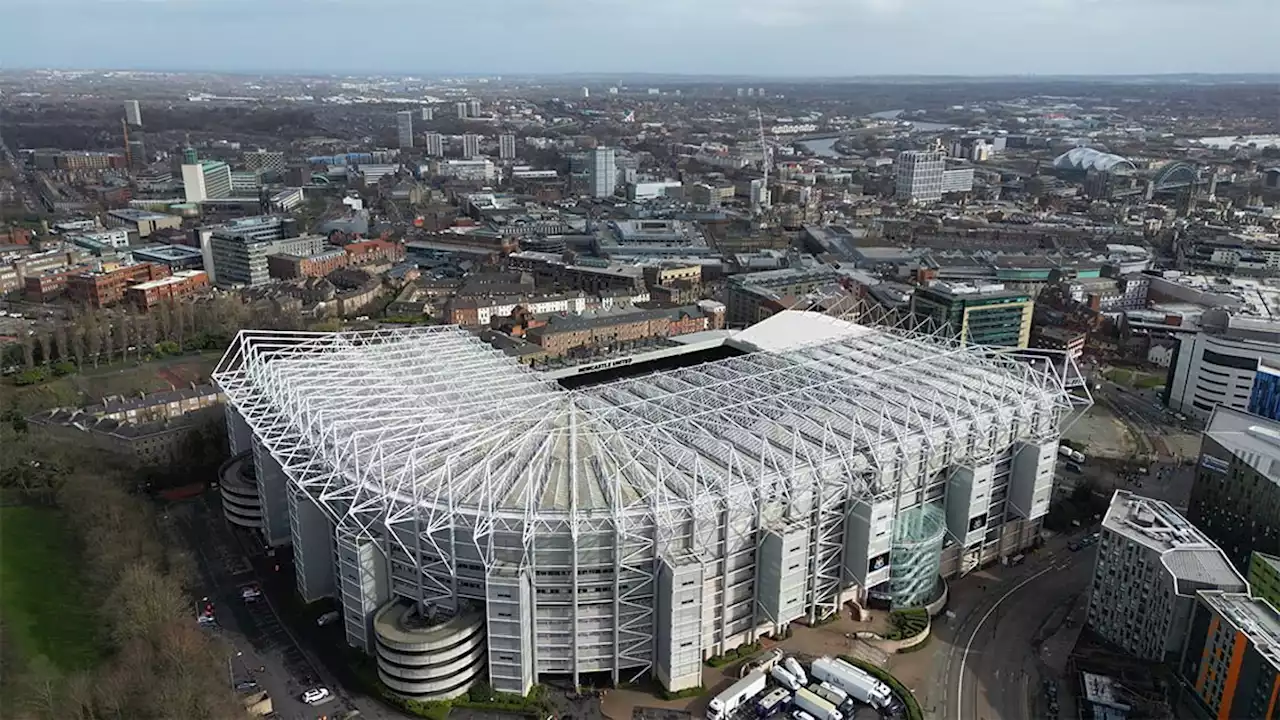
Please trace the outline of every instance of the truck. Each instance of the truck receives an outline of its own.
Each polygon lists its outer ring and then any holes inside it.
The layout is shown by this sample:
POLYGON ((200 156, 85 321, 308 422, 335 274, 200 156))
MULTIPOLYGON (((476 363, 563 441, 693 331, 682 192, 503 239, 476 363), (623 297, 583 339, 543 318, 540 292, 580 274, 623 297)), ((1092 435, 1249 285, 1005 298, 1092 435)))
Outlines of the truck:
POLYGON ((863 670, 841 660, 828 657, 821 657, 812 663, 812 674, 815 679, 827 682, 844 691, 853 699, 879 709, 887 707, 893 702, 893 693, 889 687, 863 670))
POLYGON ((805 688, 802 688, 796 691, 793 702, 795 707, 811 715, 817 720, 844 720, 843 716, 833 704, 805 688))
POLYGON ((791 672, 781 665, 776 665, 770 671, 770 676, 781 685, 789 690, 794 691, 803 687, 802 683, 791 672))
POLYGON ((838 708, 843 707, 850 699, 848 693, 828 682, 823 682, 810 688, 814 692, 830 702, 838 708))
POLYGON ((787 657, 784 661, 784 665, 790 674, 798 680, 799 684, 803 686, 808 684, 808 678, 801 664, 793 657, 787 657))
POLYGON ((757 670, 749 674, 735 683, 711 700, 707 709, 707 720, 723 720, 744 704, 765 690, 767 683, 765 672, 757 670))
POLYGON ((756 705, 757 714, 761 717, 768 717, 777 713, 784 709, 791 698, 791 694, 786 688, 775 688, 774 690, 763 697, 756 705))

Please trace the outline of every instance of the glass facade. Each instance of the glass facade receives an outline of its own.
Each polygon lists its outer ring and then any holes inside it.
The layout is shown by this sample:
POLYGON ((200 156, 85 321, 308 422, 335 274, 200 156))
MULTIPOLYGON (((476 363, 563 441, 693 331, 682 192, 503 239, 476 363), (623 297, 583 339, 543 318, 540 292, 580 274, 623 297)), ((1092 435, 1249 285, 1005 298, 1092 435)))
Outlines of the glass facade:
POLYGON ((1280 420, 1280 369, 1269 367, 1259 362, 1255 376, 1248 406, 1249 413, 1275 420, 1280 420))
POLYGON ((933 600, 938 580, 941 554, 946 523, 944 510, 940 504, 926 504, 906 511, 899 515, 895 522, 890 564, 890 601, 893 608, 920 607, 933 600))

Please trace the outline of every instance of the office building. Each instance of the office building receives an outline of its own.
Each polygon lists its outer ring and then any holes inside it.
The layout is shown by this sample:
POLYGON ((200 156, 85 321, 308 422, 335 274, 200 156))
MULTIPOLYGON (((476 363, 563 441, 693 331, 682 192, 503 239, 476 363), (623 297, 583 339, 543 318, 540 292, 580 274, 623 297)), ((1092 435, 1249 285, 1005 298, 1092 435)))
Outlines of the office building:
POLYGON ((501 160, 513 160, 516 156, 516 137, 512 134, 504 134, 499 137, 499 154, 501 160))
POLYGON ((421 109, 420 119, 425 122, 429 122, 434 120, 434 109, 431 107, 425 107, 421 109))
POLYGON ((1247 577, 1251 595, 1266 600, 1274 606, 1280 608, 1280 557, 1256 551, 1252 553, 1247 577))
POLYGON ((455 108, 458 119, 468 119, 468 103, 464 101, 460 101, 455 104, 455 108))
POLYGON ((1219 405, 1211 414, 1202 437, 1202 445, 1188 507, 1188 518, 1229 555, 1239 569, 1247 568, 1251 553, 1260 552, 1270 555, 1280 555, 1280 422, 1219 405))
POLYGON ((1022 291, 1008 290, 1001 284, 975 286, 959 283, 934 282, 929 286, 915 289, 911 299, 911 312, 918 317, 931 319, 937 326, 947 325, 958 334, 962 342, 998 346, 1025 348, 1029 345, 1034 302, 1030 294, 1022 291))
POLYGON ((159 244, 135 247, 130 251, 136 261, 160 263, 167 265, 173 273, 182 270, 196 270, 203 269, 203 257, 201 252, 198 248, 185 245, 168 245, 159 244))
POLYGON ((972 190, 975 175, 972 167, 948 168, 946 154, 941 151, 908 151, 900 154, 897 159, 895 193, 898 199, 906 202, 923 203, 940 201, 946 193, 968 192, 972 190))
POLYGON ((311 256, 329 248, 325 236, 297 236, 296 222, 275 215, 240 219, 219 227, 206 229, 209 260, 205 267, 212 270, 213 281, 220 286, 252 286, 267 282, 270 277, 267 256, 277 254, 311 256))
POLYGON ((149 161, 144 139, 141 137, 143 133, 139 132, 131 136, 127 143, 128 157, 131 169, 139 170, 145 168, 149 161))
POLYGON ((127 124, 134 127, 142 127, 141 115, 139 102, 135 100, 129 100, 124 103, 125 120, 127 124))
POLYGON ((613 148, 605 147, 598 147, 591 150, 588 154, 587 179, 588 193, 591 197, 601 198, 610 197, 615 194, 617 186, 617 165, 616 152, 613 148))
POLYGON ((1117 490, 1103 520, 1089 600, 1088 623, 1099 636, 1133 656, 1154 662, 1176 661, 1181 651, 1197 593, 1202 590, 1246 591, 1247 585, 1223 552, 1168 503, 1117 490))
MULTIPOLYGON (((1253 397, 1254 383, 1259 377, 1259 366, 1280 367, 1280 322, 1258 318, 1231 315, 1224 310, 1215 309, 1203 312, 1200 332, 1180 334, 1171 363, 1171 370, 1165 393, 1165 403, 1173 410, 1204 419, 1208 417, 1216 406, 1222 405, 1239 410, 1247 410, 1253 397)), ((1267 413, 1266 402, 1274 393, 1266 388, 1272 382, 1273 375, 1264 370, 1260 377, 1264 381, 1255 406, 1267 413)))
POLYGON ((198 154, 195 148, 191 147, 185 147, 182 153, 183 161, 183 165, 193 165, 198 164, 198 154))
POLYGON ((94 308, 108 307, 117 303, 123 299, 127 288, 133 285, 161 279, 170 276, 170 271, 167 265, 143 262, 97 270, 82 272, 70 275, 66 280, 66 295, 75 303, 94 308))
POLYGON ((401 149, 411 149, 413 146, 413 113, 410 111, 401 111, 396 113, 398 142, 401 149))
POLYGON ((590 99, 590 89, 587 87, 582 87, 581 91, 583 99, 590 99))
POLYGON ((468 158, 443 160, 433 164, 435 174, 444 177, 449 177, 461 180, 482 181, 493 181, 497 176, 495 165, 488 158, 468 158))
POLYGON ((157 230, 181 228, 182 218, 178 216, 159 213, 131 208, 109 211, 103 219, 104 224, 110 227, 122 227, 138 235, 139 239, 148 237, 157 230))
POLYGON ((480 156, 480 136, 473 134, 465 134, 461 136, 461 157, 464 159, 472 159, 480 156))
POLYGON ((477 118, 481 117, 481 102, 477 99, 472 99, 467 102, 467 109, 468 117, 473 118, 477 118))
POLYGON ((210 281, 207 273, 201 270, 180 270, 169 276, 127 287, 124 293, 125 301, 142 311, 147 311, 165 302, 178 301, 195 294, 209 287, 210 281))
POLYGON ((302 600, 337 599, 348 644, 374 655, 383 681, 396 693, 422 701, 457 696, 482 679, 499 691, 525 693, 546 675, 579 684, 587 673, 604 673, 615 682, 649 671, 671 691, 700 686, 703 660, 803 621, 815 623, 881 586, 898 605, 936 596, 945 556, 1021 553, 1047 506, 993 503, 993 495, 1033 496, 1050 491, 1062 414, 1076 403, 1057 378, 1045 378, 986 348, 943 344, 901 328, 864 326, 817 313, 786 313, 733 336, 727 359, 566 390, 456 326, 421 327, 312 337, 242 333, 214 375, 228 399, 227 420, 236 481, 264 536, 292 546, 297 587, 302 600), (836 479, 822 469, 845 467, 836 479))
POLYGON ((230 168, 225 162, 206 160, 193 164, 185 164, 181 166, 186 202, 202 202, 213 199, 227 198, 232 196, 232 173, 230 168))
POLYGON ((1259 359, 1251 390, 1247 409, 1249 413, 1262 416, 1272 420, 1280 420, 1280 368, 1268 366, 1263 359, 1259 359))
POLYGON ((439 158, 444 157, 444 137, 439 133, 427 133, 424 137, 424 151, 428 157, 439 158))
POLYGON ((943 192, 943 173, 946 167, 944 154, 936 151, 908 151, 900 154, 896 162, 896 175, 895 194, 898 199, 909 202, 934 202, 940 200, 943 192))
POLYGON ((1216 591, 1203 591, 1198 594, 1179 668, 1179 679, 1190 695, 1203 720, 1280 720, 1280 614, 1275 606, 1263 599, 1245 594, 1216 591))

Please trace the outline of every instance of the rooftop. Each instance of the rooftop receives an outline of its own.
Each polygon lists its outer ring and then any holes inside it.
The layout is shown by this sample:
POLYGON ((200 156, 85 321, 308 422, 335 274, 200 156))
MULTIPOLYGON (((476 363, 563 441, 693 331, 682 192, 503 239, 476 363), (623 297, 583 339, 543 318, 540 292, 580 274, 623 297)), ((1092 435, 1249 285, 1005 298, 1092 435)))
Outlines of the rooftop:
POLYGON ((130 286, 130 289, 137 290, 148 290, 160 287, 182 283, 197 277, 207 275, 203 270, 183 270, 174 272, 170 276, 130 286))
POLYGON ((1202 591, 1199 595, 1203 602, 1232 624, 1236 630, 1245 634, 1253 646, 1276 670, 1280 672, 1280 612, 1265 600, 1242 593, 1228 593, 1217 591, 1202 591))
POLYGON ((1127 491, 1116 491, 1103 522, 1103 528, 1160 553, 1161 561, 1179 583, 1179 592, 1184 595, 1203 587, 1246 588, 1245 583, 1224 554, 1210 539, 1166 502, 1133 494, 1127 491))
POLYGON ((124 208, 126 209, 112 210, 108 213, 115 217, 134 222, 163 220, 177 217, 170 215, 132 208, 124 208))
POLYGON ((1259 473, 1274 482, 1280 483, 1280 423, 1260 416, 1218 405, 1208 421, 1204 434, 1240 459, 1259 473))
POLYGON ((436 326, 332 334, 243 331, 221 362, 214 378, 255 429, 280 428, 266 435, 272 453, 289 453, 301 442, 323 457, 334 472, 313 476, 289 465, 299 483, 333 492, 359 492, 401 517, 409 505, 431 513, 455 513, 463 507, 518 519, 533 513, 550 518, 661 514, 670 522, 718 504, 756 504, 757 498, 812 491, 814 484, 855 482, 871 497, 893 493, 874 469, 899 457, 899 447, 953 446, 958 460, 990 451, 985 440, 970 442, 970 428, 1000 426, 982 439, 1008 434, 1046 438, 1056 434, 1058 418, 1077 404, 1051 368, 1020 363, 1009 355, 895 327, 871 328, 842 319, 781 312, 731 340, 750 354, 569 391, 458 327, 436 326))

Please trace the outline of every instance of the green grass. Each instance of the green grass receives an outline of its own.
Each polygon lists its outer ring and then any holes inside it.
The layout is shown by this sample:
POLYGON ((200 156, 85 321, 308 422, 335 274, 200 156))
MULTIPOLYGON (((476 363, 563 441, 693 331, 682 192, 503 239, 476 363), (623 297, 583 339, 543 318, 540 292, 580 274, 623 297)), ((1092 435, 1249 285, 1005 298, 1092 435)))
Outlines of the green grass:
POLYGON ((68 672, 92 667, 101 657, 103 649, 99 639, 92 601, 84 595, 78 553, 62 515, 55 509, 24 506, 0 507, 0 614, 3 618, 7 643, 19 663, 47 662, 59 671, 68 672))

